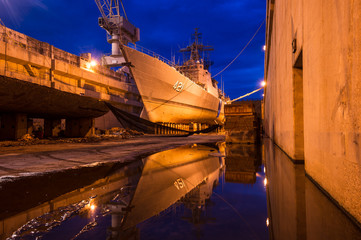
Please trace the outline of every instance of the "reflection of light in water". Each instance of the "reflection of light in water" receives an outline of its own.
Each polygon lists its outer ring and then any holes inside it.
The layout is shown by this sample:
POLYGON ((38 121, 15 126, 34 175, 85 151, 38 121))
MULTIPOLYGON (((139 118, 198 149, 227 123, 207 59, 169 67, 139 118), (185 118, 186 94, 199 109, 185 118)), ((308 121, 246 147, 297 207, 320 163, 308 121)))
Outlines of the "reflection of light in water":
POLYGON ((269 225, 269 217, 268 219, 267 217, 266 222, 267 228, 269 225))
POLYGON ((264 180, 264 186, 266 187, 268 183, 268 181, 266 177, 264 180))
POLYGON ((94 198, 92 198, 88 201, 90 202, 86 205, 86 208, 92 211, 94 211, 96 208, 96 204, 94 202, 94 198))

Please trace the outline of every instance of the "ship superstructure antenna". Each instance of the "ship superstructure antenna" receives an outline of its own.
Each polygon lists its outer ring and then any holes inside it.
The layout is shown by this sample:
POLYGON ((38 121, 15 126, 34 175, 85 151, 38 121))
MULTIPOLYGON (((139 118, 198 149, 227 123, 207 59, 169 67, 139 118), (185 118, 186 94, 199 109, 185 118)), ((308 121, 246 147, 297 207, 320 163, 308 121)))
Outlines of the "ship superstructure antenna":
POLYGON ((195 28, 195 32, 192 36, 193 43, 186 47, 187 48, 180 49, 180 52, 185 53, 190 53, 190 57, 189 60, 192 60, 196 62, 201 61, 201 56, 204 57, 204 68, 208 70, 212 63, 209 59, 209 55, 205 56, 204 55, 205 52, 213 51, 214 50, 212 46, 207 46, 202 44, 201 41, 201 36, 202 34, 198 32, 198 28, 195 28))
POLYGON ((122 44, 127 45, 129 42, 134 43, 140 40, 139 29, 137 28, 128 21, 122 1, 120 0, 121 6, 123 10, 124 18, 121 13, 119 5, 119 0, 95 0, 96 3, 102 16, 98 20, 99 26, 106 30, 107 34, 107 38, 108 42, 112 45, 112 51, 111 56, 105 57, 103 58, 105 62, 102 64, 109 66, 121 66, 125 61, 120 50, 120 45, 122 44))

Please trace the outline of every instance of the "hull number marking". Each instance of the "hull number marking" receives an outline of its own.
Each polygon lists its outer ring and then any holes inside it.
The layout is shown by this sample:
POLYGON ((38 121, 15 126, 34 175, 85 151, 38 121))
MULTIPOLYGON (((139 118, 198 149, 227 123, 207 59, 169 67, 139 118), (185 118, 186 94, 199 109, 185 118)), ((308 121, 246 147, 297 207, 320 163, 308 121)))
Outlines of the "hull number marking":
POLYGON ((178 81, 174 84, 173 89, 177 91, 177 92, 181 92, 183 90, 184 86, 183 82, 179 81, 178 81))
POLYGON ((183 188, 184 186, 185 188, 185 184, 182 178, 177 179, 174 183, 174 186, 179 190, 183 188))

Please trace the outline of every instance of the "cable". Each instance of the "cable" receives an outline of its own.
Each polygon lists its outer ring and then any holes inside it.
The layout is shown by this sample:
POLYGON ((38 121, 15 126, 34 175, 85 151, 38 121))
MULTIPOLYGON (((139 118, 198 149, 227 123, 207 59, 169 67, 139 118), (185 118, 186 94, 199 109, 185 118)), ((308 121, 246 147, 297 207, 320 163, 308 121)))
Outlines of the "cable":
POLYGON ((249 41, 239 53, 225 68, 213 76, 214 77, 218 76, 218 75, 224 71, 239 57, 248 46, 257 34, 261 28, 264 24, 265 23, 265 19, 264 19, 259 27, 255 33, 249 41))
POLYGON ((246 97, 259 91, 263 89, 265 87, 261 87, 261 88, 255 90, 251 92, 241 96, 235 99, 229 101, 226 103, 231 103, 238 100, 246 97))

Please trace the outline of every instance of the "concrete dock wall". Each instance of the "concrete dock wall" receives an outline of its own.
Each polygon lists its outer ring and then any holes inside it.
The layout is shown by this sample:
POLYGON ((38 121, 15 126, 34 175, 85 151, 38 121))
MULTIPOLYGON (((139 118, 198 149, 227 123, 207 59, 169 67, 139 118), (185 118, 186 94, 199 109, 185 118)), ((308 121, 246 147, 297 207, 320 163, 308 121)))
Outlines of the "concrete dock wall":
MULTIPOLYGON (((11 122, 5 121, 9 115, 14 119, 20 114, 28 118, 45 118, 50 121, 63 119, 67 119, 71 122, 77 122, 86 117, 95 127, 104 129, 119 126, 111 112, 103 117, 109 110, 102 101, 107 101, 119 108, 139 115, 143 105, 140 100, 140 96, 137 87, 129 76, 99 65, 91 66, 91 55, 87 54, 88 58, 77 56, 8 28, 1 26, 0 31, 0 125, 0 139, 17 139, 27 132, 27 125, 22 126, 15 121, 11 122), (100 118, 95 121, 91 118, 100 118)), ((76 136, 75 132, 88 132, 80 129, 67 131, 72 136, 76 136)), ((88 134, 79 134, 83 136, 88 134)))
POLYGON ((253 101, 240 101, 225 105, 225 111, 226 121, 224 127, 227 137, 225 141, 235 143, 260 143, 261 115, 261 108, 262 102, 259 100, 255 100, 253 101))
POLYGON ((85 59, 80 57, 56 48, 46 43, 31 38, 23 34, 7 28, 0 28, 0 75, 54 88, 58 90, 80 95, 88 96, 123 104, 127 104, 136 107, 141 108, 139 101, 139 93, 134 83, 132 84, 127 80, 125 76, 102 66, 90 66, 90 59, 85 59))
POLYGON ((361 230, 321 191, 305 176, 303 164, 294 164, 288 156, 269 139, 264 140, 265 171, 267 182, 266 186, 269 224, 270 239, 282 240, 299 239, 318 239, 336 240, 343 239, 361 240, 361 230))
POLYGON ((265 77, 267 84, 265 95, 265 133, 294 160, 304 160, 306 173, 342 207, 354 217, 357 221, 361 222, 361 84, 361 29, 359 25, 361 18, 361 2, 348 0, 324 1, 305 1, 269 0, 267 8, 267 27, 265 69, 265 77))

